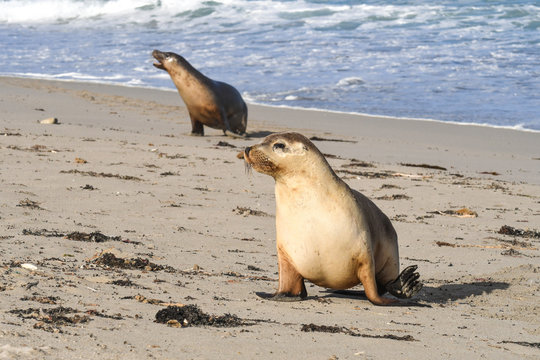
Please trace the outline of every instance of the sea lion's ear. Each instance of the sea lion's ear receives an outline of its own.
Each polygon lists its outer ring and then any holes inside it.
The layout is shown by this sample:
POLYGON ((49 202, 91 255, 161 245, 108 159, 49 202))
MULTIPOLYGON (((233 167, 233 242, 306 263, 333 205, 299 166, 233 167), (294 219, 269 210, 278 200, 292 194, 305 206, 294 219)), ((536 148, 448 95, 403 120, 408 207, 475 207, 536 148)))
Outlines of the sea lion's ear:
POLYGON ((291 152, 298 155, 302 155, 306 153, 308 151, 308 147, 306 147, 306 145, 299 142, 295 142, 291 147, 292 151, 291 152))

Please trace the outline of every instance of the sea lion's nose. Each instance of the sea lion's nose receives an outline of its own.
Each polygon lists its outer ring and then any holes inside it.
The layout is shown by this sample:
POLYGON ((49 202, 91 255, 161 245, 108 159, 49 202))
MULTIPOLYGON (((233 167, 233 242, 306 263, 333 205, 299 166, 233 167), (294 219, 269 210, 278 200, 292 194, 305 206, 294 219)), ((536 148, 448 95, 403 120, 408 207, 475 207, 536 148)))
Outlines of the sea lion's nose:
POLYGON ((246 147, 244 151, 245 155, 248 156, 249 156, 249 152, 251 151, 251 147, 246 147))

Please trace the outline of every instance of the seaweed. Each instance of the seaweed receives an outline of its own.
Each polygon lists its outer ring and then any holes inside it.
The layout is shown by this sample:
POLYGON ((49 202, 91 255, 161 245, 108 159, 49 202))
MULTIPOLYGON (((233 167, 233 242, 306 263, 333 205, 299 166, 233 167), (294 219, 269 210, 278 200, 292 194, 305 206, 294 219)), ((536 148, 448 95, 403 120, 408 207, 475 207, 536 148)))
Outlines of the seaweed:
POLYGON ((260 268, 253 265, 248 265, 247 269, 253 271, 264 271, 264 270, 260 268))
POLYGON ((32 319, 38 321, 32 326, 35 328, 54 333, 63 333, 62 326, 72 326, 89 322, 92 316, 121 320, 122 316, 118 314, 112 315, 107 315, 94 310, 82 311, 69 307, 58 306, 54 308, 37 308, 17 309, 11 310, 8 312, 14 314, 23 319, 32 319))
POLYGON ((15 206, 22 207, 26 207, 31 209, 44 210, 42 207, 40 207, 38 202, 26 198, 26 199, 20 201, 18 205, 15 206))
POLYGON ((90 242, 94 242, 99 243, 109 241, 122 241, 121 236, 109 236, 105 235, 100 232, 93 232, 91 233, 77 232, 78 231, 67 234, 65 237, 70 240, 79 241, 90 242))
POLYGON ((316 332, 337 333, 341 333, 355 337, 374 338, 388 339, 402 341, 417 341, 412 335, 399 336, 391 334, 377 335, 365 334, 354 331, 345 327, 334 326, 318 325, 312 324, 303 324, 300 331, 307 332, 316 332))
POLYGON ((169 155, 169 154, 163 152, 159 152, 161 153, 158 153, 158 157, 160 158, 175 159, 184 159, 188 158, 188 156, 180 154, 169 155))
POLYGON ((532 230, 528 230, 518 229, 507 225, 503 225, 499 230, 498 232, 499 234, 515 236, 523 237, 528 238, 536 238, 540 239, 540 232, 532 230))
POLYGON ((224 141, 220 141, 214 146, 218 147, 222 147, 237 148, 237 146, 236 146, 224 141))
POLYGON ((53 296, 39 296, 35 295, 33 296, 25 296, 20 299, 22 301, 33 301, 38 302, 44 304, 49 304, 56 305, 59 299, 59 297, 53 296))
POLYGON ((315 136, 313 136, 309 138, 309 140, 314 141, 321 141, 338 142, 357 143, 357 141, 341 139, 329 138, 323 138, 315 136))
POLYGON ((343 173, 345 174, 357 176, 370 178, 375 179, 381 179, 390 178, 396 176, 392 173, 386 172, 372 172, 368 171, 364 172, 360 171, 355 171, 340 169, 336 170, 337 173, 343 173))
POLYGON ((24 319, 33 319, 39 321, 34 324, 34 328, 56 333, 62 333, 61 326, 72 325, 89 322, 91 318, 87 315, 80 315, 78 310, 68 307, 59 306, 59 307, 47 309, 37 308, 20 309, 10 310, 9 312, 18 316, 24 319), (75 315, 68 316, 73 313, 75 315))
POLYGON ((64 234, 54 230, 40 229, 42 230, 35 230, 23 229, 22 232, 23 235, 41 236, 48 237, 62 237, 66 235, 64 234))
POLYGON ((390 184, 384 184, 380 187, 381 191, 383 189, 402 189, 401 187, 396 185, 390 184))
POLYGON ((371 163, 359 160, 352 160, 351 163, 343 165, 341 166, 345 168, 358 167, 367 167, 371 168, 375 167, 375 165, 371 163))
POLYGON ((5 131, 5 132, 0 133, 0 136, 23 136, 19 133, 17 133, 5 131))
POLYGON ((155 316, 156 322, 160 323, 164 323, 174 327, 206 326, 219 327, 235 327, 248 325, 252 325, 235 315, 227 314, 220 316, 210 315, 205 313, 196 305, 189 304, 191 305, 179 306, 169 306, 166 308, 158 311, 155 316))
POLYGON ((536 348, 540 349, 540 342, 534 342, 516 341, 505 340, 500 343, 509 344, 507 343, 514 344, 515 344, 523 346, 527 346, 536 348))
POLYGON ((386 195, 375 198, 378 200, 408 200, 412 198, 404 194, 394 194, 392 195, 386 195))
POLYGON ((401 166, 412 167, 416 167, 430 169, 447 171, 447 168, 440 166, 436 165, 422 164, 402 163, 400 163, 401 166))
POLYGON ((103 252, 96 258, 92 260, 93 263, 102 266, 106 268, 116 268, 134 270, 157 271, 165 270, 171 272, 175 271, 172 267, 160 265, 151 262, 147 259, 139 258, 141 257, 127 259, 118 257, 110 252, 103 252))
POLYGON ((123 175, 108 173, 104 173, 102 172, 100 173, 92 171, 82 171, 75 169, 71 170, 61 170, 60 173, 63 174, 79 174, 85 176, 99 177, 108 178, 115 178, 123 180, 142 181, 142 179, 138 177, 127 175, 123 175))
POLYGON ((234 208, 232 211, 239 215, 247 216, 251 215, 252 216, 270 216, 270 215, 262 211, 249 209, 251 208, 237 206, 235 210, 234 208))
POLYGON ((337 333, 341 333, 347 330, 343 327, 333 326, 320 325, 316 325, 312 323, 309 324, 303 324, 301 330, 301 331, 306 332, 318 332, 337 333))
POLYGON ((110 284, 119 286, 130 287, 137 287, 137 285, 130 280, 128 279, 120 279, 118 280, 114 280, 108 283, 110 284))
POLYGON ((59 152, 59 150, 49 150, 46 146, 37 144, 27 148, 23 148, 16 145, 9 145, 5 148, 9 149, 21 151, 36 152, 42 153, 43 152, 59 152))
POLYGON ((23 229, 22 232, 23 235, 41 236, 48 237, 64 237, 69 240, 87 242, 93 242, 100 243, 108 241, 118 241, 126 243, 141 244, 140 242, 136 241, 132 241, 128 239, 123 239, 119 236, 108 236, 98 231, 92 232, 93 233, 78 232, 78 231, 66 233, 53 230, 49 230, 45 229, 37 230, 23 229))

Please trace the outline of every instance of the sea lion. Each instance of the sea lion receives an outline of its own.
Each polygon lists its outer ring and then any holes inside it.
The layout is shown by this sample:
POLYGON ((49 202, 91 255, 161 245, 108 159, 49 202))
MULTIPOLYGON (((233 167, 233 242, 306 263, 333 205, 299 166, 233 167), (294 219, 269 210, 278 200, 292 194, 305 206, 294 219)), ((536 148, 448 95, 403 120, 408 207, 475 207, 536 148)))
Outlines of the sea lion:
POLYGON ((410 298, 422 288, 415 265, 407 267, 400 275, 397 235, 388 217, 368 198, 351 188, 335 174, 323 155, 311 141, 299 133, 288 132, 269 135, 259 144, 246 148, 243 153, 246 164, 261 173, 272 176, 275 180, 276 216, 276 240, 278 257, 279 287, 271 299, 281 301, 303 300, 307 295, 304 279, 323 287, 340 290, 349 288, 362 283, 367 298, 375 305, 387 305, 399 300, 380 296, 387 292, 399 298, 410 298))
POLYGON ((152 64, 157 68, 167 71, 176 86, 181 97, 185 103, 189 113, 192 125, 192 135, 204 136, 204 130, 203 125, 223 130, 224 134, 228 131, 240 135, 245 134, 247 123, 247 107, 239 92, 235 88, 228 84, 210 79, 197 70, 186 60, 181 56, 171 52, 162 52, 158 50, 153 50, 152 55, 159 62, 152 64))

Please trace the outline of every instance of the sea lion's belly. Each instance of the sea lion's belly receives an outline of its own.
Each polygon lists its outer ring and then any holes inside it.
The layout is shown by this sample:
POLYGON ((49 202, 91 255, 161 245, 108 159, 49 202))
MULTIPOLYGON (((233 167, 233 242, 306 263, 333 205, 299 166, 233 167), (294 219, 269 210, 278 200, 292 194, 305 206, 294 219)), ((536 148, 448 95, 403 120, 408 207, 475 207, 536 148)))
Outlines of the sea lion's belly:
POLYGON ((205 124, 205 125, 216 128, 223 128, 223 123, 221 113, 218 107, 213 104, 209 105, 205 104, 191 106, 193 107, 189 108, 190 113, 193 109, 197 115, 197 119, 205 124))
POLYGON ((351 287, 359 283, 357 271, 360 262, 367 252, 364 240, 365 236, 361 234, 353 222, 349 220, 343 221, 343 214, 330 214, 324 211, 319 213, 312 208, 304 214, 297 213, 293 216, 276 217, 278 245, 286 254, 298 272, 306 279, 317 285, 329 288, 342 289, 351 287))

